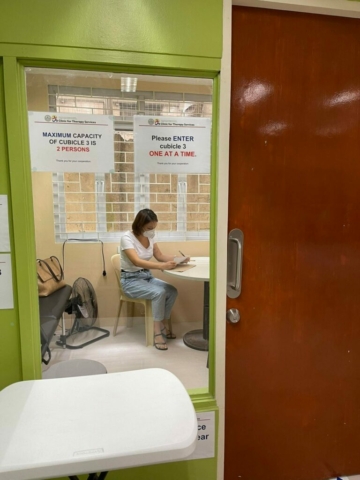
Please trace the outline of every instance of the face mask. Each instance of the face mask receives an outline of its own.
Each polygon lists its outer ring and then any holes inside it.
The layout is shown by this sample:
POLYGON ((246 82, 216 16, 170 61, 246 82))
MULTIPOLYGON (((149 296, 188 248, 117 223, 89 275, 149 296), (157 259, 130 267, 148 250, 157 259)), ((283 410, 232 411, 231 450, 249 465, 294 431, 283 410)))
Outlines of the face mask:
POLYGON ((148 230, 143 232, 143 236, 149 238, 149 239, 153 239, 155 236, 155 230, 148 230))

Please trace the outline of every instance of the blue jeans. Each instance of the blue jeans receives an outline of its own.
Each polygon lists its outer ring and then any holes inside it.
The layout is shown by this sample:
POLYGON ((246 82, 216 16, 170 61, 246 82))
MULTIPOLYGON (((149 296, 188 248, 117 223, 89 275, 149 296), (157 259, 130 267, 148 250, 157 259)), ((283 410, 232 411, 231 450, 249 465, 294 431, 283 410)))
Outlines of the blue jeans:
POLYGON ((121 272, 121 283, 123 291, 128 297, 133 298, 147 299, 152 300, 152 310, 154 321, 168 320, 170 318, 170 314, 178 294, 177 289, 173 286, 163 281, 153 277, 150 270, 144 270, 140 272, 121 272))

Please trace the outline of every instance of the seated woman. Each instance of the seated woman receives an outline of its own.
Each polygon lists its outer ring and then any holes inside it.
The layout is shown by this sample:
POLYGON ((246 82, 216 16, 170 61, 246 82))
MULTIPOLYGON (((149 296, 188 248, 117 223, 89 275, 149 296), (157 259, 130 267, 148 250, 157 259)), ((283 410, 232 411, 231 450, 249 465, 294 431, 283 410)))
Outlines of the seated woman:
MULTIPOLYGON (((175 287, 152 276, 150 269, 169 270, 176 266, 173 256, 162 254, 158 245, 154 240, 158 219, 155 213, 149 209, 143 209, 138 212, 132 224, 132 231, 128 231, 122 236, 120 244, 121 268, 121 283, 124 293, 131 298, 152 299, 152 310, 154 321, 154 346, 159 350, 168 350, 166 339, 172 339, 176 338, 165 323, 169 320, 172 309, 178 293, 175 287), (157 262, 151 261, 154 256, 157 262)), ((183 263, 190 261, 187 256, 183 263)))

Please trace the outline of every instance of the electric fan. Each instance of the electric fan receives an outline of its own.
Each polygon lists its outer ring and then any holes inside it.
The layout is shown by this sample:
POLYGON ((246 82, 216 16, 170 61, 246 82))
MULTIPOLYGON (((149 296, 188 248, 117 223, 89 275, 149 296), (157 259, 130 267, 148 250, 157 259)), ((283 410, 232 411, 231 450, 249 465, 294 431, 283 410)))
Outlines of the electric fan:
POLYGON ((67 335, 60 337, 60 344, 69 349, 78 349, 109 336, 110 332, 94 325, 98 317, 98 306, 95 291, 91 283, 86 278, 79 277, 74 283, 72 289, 72 293, 69 306, 66 310, 66 312, 75 316, 72 327, 71 328, 67 335), (79 345, 68 345, 66 342, 66 338, 75 334, 88 331, 89 330, 96 330, 102 332, 103 334, 85 342, 79 345))
POLYGON ((77 323, 77 331, 80 332, 88 330, 94 325, 98 317, 98 308, 96 296, 94 288, 87 279, 80 277, 74 283, 72 289, 73 309, 73 313, 75 313, 75 319, 74 324, 77 323))

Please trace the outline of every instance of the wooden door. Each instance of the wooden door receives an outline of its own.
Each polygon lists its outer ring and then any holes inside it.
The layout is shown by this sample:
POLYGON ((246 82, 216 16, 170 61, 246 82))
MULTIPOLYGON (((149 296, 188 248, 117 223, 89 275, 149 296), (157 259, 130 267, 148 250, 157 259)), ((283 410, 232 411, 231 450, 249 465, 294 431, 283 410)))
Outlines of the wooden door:
POLYGON ((238 299, 228 299, 226 308, 237 308, 242 316, 239 324, 227 324, 225 480, 315 480, 360 473, 360 117, 360 20, 253 8, 233 7, 233 17, 229 229, 240 228, 244 234, 242 293, 238 299))

